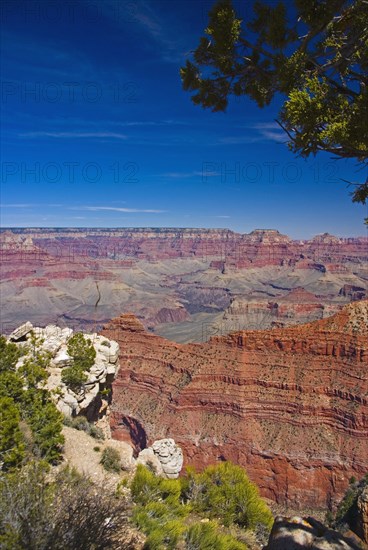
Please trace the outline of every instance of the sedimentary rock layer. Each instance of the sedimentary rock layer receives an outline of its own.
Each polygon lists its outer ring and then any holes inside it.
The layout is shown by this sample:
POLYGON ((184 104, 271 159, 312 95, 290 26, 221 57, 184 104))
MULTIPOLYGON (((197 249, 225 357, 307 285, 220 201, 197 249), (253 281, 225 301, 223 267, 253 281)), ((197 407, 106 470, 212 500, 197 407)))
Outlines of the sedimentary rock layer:
POLYGON ((263 495, 294 507, 303 506, 319 507, 334 506, 343 494, 352 475, 359 479, 368 469, 368 300, 346 305, 336 316, 300 326, 264 331, 237 332, 226 336, 212 338, 208 343, 179 345, 146 332, 142 324, 132 315, 124 315, 110 322, 102 334, 118 341, 120 346, 120 372, 113 386, 112 429, 115 438, 132 440, 138 451, 141 440, 149 443, 158 438, 172 437, 183 448, 185 463, 201 467, 220 460, 231 460, 245 467, 251 477, 260 487, 263 495))
POLYGON ((147 328, 161 335, 181 342, 203 341, 204 337, 236 330, 257 329, 308 322, 326 317, 338 311, 345 303, 367 298, 368 264, 368 238, 338 238, 325 234, 306 241, 293 240, 275 230, 255 230, 248 234, 242 234, 223 229, 148 228, 144 229, 67 229, 23 229, 0 230, 0 276, 1 310, 0 331, 8 333, 27 319, 36 325, 54 324, 87 332, 99 330, 107 321, 125 311, 133 311, 147 328))

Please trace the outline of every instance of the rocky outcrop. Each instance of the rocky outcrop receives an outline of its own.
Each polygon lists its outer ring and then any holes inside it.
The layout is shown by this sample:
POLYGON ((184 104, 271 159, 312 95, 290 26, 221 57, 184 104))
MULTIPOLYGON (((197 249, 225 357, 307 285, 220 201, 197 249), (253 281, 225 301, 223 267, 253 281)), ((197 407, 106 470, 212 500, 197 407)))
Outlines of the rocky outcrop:
POLYGON ((73 416, 81 413, 90 416, 92 408, 102 412, 107 408, 102 407, 101 390, 111 388, 111 384, 117 374, 119 365, 118 361, 119 349, 117 342, 97 334, 89 334, 84 336, 92 341, 96 353, 95 362, 87 374, 88 378, 79 391, 74 391, 63 383, 61 376, 63 369, 71 365, 73 360, 68 354, 68 342, 73 334, 73 330, 50 325, 44 328, 34 327, 30 322, 26 322, 11 333, 8 339, 22 347, 23 353, 17 364, 17 369, 27 360, 37 356, 37 353, 48 354, 50 359, 47 367, 48 375, 46 386, 55 402, 58 409, 66 416, 73 416))
POLYGON ((124 315, 110 323, 102 332, 106 337, 115 339, 120 345, 120 372, 114 384, 111 423, 113 437, 135 443, 136 431, 129 427, 140 425, 139 437, 149 444, 158 439, 173 438, 183 450, 185 462, 200 468, 220 460, 231 460, 245 467, 265 497, 295 507, 333 507, 343 496, 351 476, 361 478, 368 468, 368 337, 368 301, 351 303, 334 316, 304 325, 266 331, 243 331, 212 338, 207 343, 179 345, 144 331, 140 323, 124 315))
POLYGON ((321 523, 311 517, 303 518, 295 516, 291 518, 277 517, 274 523, 268 544, 264 550, 300 550, 304 549, 315 550, 357 550, 358 546, 352 541, 345 537, 340 533, 326 527, 321 523))
POLYGON ((179 477, 183 464, 183 454, 181 448, 176 444, 174 440, 169 438, 156 441, 149 447, 140 452, 137 459, 137 464, 141 463, 153 469, 156 474, 171 479, 175 479, 179 477))
POLYGON ((364 542, 368 545, 368 487, 366 487, 359 496, 357 501, 358 519, 357 531, 360 536, 364 542))

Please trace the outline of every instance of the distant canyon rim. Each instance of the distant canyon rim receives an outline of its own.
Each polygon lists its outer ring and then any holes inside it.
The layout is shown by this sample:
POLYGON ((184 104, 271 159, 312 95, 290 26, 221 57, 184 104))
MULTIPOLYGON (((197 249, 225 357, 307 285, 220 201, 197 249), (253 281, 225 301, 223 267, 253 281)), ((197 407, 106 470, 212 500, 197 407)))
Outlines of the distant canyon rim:
POLYGON ((44 228, 12 229, 0 230, 1 278, 1 330, 8 333, 27 319, 36 325, 56 324, 82 330, 97 330, 114 317, 127 312, 133 312, 148 330, 178 342, 202 342, 213 336, 243 329, 261 329, 294 325, 330 316, 348 302, 367 298, 368 264, 368 237, 339 238, 328 234, 319 235, 309 240, 293 240, 275 230, 255 230, 247 235, 224 229, 140 228, 106 229, 44 228))

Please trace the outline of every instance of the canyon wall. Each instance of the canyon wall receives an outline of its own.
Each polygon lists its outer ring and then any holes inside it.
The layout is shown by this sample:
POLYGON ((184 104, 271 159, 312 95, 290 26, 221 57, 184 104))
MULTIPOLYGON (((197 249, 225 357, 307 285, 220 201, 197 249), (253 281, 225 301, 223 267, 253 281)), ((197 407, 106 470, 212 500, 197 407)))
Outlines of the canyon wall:
POLYGON ((336 312, 346 303, 367 298, 368 264, 368 238, 339 238, 325 234, 306 241, 293 240, 275 230, 256 230, 248 234, 242 234, 223 229, 195 229, 173 228, 119 229, 32 228, 24 229, 0 230, 0 285, 2 311, 0 331, 8 333, 28 319, 35 325, 53 324, 88 332, 99 330, 107 321, 125 311, 132 311, 150 331, 180 342, 205 341, 209 336, 237 330, 281 327, 324 318, 336 312))
POLYGON ((262 331, 243 331, 212 338, 207 343, 179 345, 147 332, 133 315, 127 314, 114 319, 103 329, 103 334, 118 341, 120 346, 120 372, 113 386, 112 431, 115 438, 132 442, 137 451, 157 438, 172 437, 183 448, 185 464, 200 467, 222 460, 231 460, 245 467, 251 477, 259 486, 263 495, 291 507, 334 507, 344 493, 351 476, 362 477, 368 468, 368 301, 359 301, 346 306, 334 316, 300 326, 262 331))

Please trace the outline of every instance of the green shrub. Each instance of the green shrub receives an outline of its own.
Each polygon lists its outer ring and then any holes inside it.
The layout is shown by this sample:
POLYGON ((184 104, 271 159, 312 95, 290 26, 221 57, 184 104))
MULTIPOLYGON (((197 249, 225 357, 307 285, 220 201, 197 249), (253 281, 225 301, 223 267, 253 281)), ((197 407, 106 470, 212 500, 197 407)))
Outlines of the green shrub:
POLYGON ((121 460, 120 455, 118 451, 112 447, 106 447, 103 452, 100 462, 107 471, 119 473, 121 470, 121 460))
POLYGON ((7 340, 4 336, 0 335, 0 372, 12 370, 15 370, 15 366, 22 353, 16 344, 7 341, 7 340))
POLYGON ((103 440, 105 437, 102 429, 89 422, 85 416, 80 415, 73 418, 69 417, 64 417, 63 423, 69 427, 85 432, 92 437, 96 439, 103 440))
POLYGON ((83 387, 88 378, 85 372, 77 365, 72 365, 71 367, 67 367, 62 370, 61 378, 65 385, 71 389, 75 392, 80 391, 83 387))
POLYGON ((71 427, 75 428, 75 429, 89 433, 90 429, 90 424, 85 416, 81 415, 79 416, 73 417, 71 420, 71 427))
POLYGON ((210 466, 198 475, 192 470, 187 470, 187 476, 182 481, 182 489, 183 497, 192 504, 195 510, 214 518, 220 518, 225 526, 234 523, 246 529, 255 529, 258 524, 265 525, 269 530, 273 522, 272 514, 265 502, 261 499, 257 486, 250 481, 245 471, 240 467, 228 462, 223 462, 215 466, 210 466))
POLYGON ((8 397, 0 397, 0 470, 9 470, 19 465, 25 457, 25 449, 22 434, 19 427, 20 417, 19 409, 12 398, 8 397))
MULTIPOLYGON (((216 523, 198 523, 188 528, 186 519, 193 509, 197 514, 201 514, 199 508, 193 500, 193 493, 189 499, 190 486, 193 480, 188 477, 184 480, 179 479, 169 480, 157 477, 146 467, 139 465, 131 485, 131 494, 136 505, 133 514, 134 521, 147 536, 145 548, 152 550, 172 549, 180 547, 190 550, 245 550, 247 546, 226 533, 221 533, 216 523)), ((220 510, 218 506, 215 512, 222 512, 218 516, 220 521, 224 523, 228 512, 226 508, 220 510)), ((202 490, 205 485, 198 480, 202 474, 195 474, 193 470, 191 475, 196 477, 195 484, 202 490)), ((220 472, 219 480, 224 484, 225 474, 220 472)), ((241 476, 236 469, 237 474, 244 483, 243 473, 240 467, 241 476)), ((226 468, 227 475, 234 481, 235 474, 231 477, 226 468)), ((236 484, 235 482, 229 489, 229 494, 236 484)), ((207 489, 212 481, 207 481, 207 489)), ((209 510, 202 510, 207 515, 209 510)), ((203 473, 208 473, 208 469, 203 473)), ((231 509, 231 500, 229 504, 231 509)))
POLYGON ((99 446, 95 446, 94 448, 93 446, 93 450, 96 452, 100 452, 101 448, 99 446))
POLYGON ((136 472, 131 485, 131 492, 133 500, 138 504, 145 505, 151 502, 158 500, 160 493, 159 487, 160 479, 154 475, 152 471, 140 464, 138 464, 136 472))
POLYGON ((172 521, 167 521, 162 525, 156 524, 154 528, 150 532, 145 543, 144 548, 151 550, 161 550, 162 548, 166 548, 170 550, 175 550, 182 535, 185 529, 183 523, 177 520, 170 520, 172 521))
POLYGON ((246 546, 229 535, 219 533, 217 524, 214 522, 208 522, 206 523, 197 523, 188 528, 185 534, 184 541, 185 539, 185 550, 246 550, 246 546))
POLYGON ((99 440, 104 440, 105 438, 104 434, 101 428, 91 423, 90 426, 90 432, 89 432, 91 436, 92 437, 99 440))

